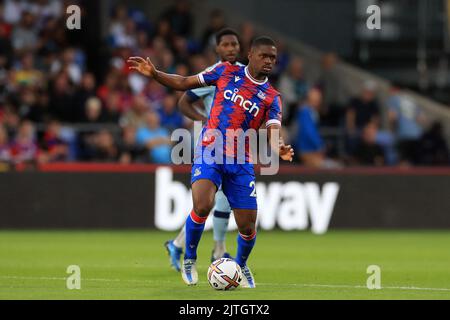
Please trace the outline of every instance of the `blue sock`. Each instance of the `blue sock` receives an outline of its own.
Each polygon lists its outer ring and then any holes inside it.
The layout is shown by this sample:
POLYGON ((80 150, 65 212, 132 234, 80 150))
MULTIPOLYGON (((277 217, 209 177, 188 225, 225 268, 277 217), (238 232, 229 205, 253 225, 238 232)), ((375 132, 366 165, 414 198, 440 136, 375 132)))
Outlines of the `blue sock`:
POLYGON ((230 215, 230 212, 225 212, 217 211, 218 210, 214 211, 213 222, 213 228, 214 240, 216 241, 220 241, 224 242, 225 241, 226 233, 228 228, 228 224, 230 215))
POLYGON ((205 226, 205 222, 208 217, 200 217, 192 210, 190 215, 187 218, 185 227, 186 231, 185 254, 184 259, 197 259, 197 248, 205 226))
POLYGON ((239 233, 237 239, 238 246, 237 251, 237 253, 235 261, 242 267, 246 265, 246 262, 255 244, 256 240, 256 230, 252 235, 246 236, 239 233))

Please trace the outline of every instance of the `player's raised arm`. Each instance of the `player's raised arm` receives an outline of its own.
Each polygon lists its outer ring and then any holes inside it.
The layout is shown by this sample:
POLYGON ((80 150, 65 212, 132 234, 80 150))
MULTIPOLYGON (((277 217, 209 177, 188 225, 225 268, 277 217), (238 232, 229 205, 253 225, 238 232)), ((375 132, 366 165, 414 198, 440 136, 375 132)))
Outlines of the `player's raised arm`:
POLYGON ((151 77, 163 85, 171 88, 175 90, 185 91, 186 90, 200 87, 204 86, 198 76, 192 76, 186 77, 173 74, 168 74, 157 70, 149 58, 145 59, 141 57, 130 57, 127 61, 130 65, 129 69, 137 71, 146 76, 151 77))

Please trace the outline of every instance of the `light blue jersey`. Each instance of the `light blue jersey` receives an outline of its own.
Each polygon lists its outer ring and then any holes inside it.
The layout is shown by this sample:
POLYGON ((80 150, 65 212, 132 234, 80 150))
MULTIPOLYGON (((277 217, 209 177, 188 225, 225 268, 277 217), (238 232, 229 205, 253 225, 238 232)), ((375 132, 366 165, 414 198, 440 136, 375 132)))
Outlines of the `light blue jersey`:
POLYGON ((397 119, 397 135, 400 140, 405 139, 419 139, 423 133, 423 129, 418 120, 422 113, 418 105, 412 100, 404 95, 398 94, 393 96, 388 99, 387 103, 389 110, 395 114, 397 119))
MULTIPOLYGON (((214 98, 216 87, 214 86, 206 86, 208 87, 203 87, 190 90, 189 90, 185 93, 190 97, 192 101, 196 101, 200 99, 202 99, 204 103, 206 115, 206 117, 208 117, 210 113, 214 98)), ((222 63, 223 62, 217 62, 217 63, 209 67, 204 71, 207 72, 214 69, 218 64, 222 63)), ((244 65, 236 61, 236 65, 240 66, 244 66, 244 65)))

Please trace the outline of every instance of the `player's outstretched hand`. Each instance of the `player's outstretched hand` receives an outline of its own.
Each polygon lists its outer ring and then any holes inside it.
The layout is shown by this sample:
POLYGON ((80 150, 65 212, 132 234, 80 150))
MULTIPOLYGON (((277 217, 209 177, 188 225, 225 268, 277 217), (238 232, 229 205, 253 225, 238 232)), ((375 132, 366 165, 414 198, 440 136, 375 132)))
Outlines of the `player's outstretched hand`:
POLYGON ((294 152, 293 148, 289 145, 280 144, 279 153, 280 156, 283 160, 292 162, 293 160, 294 152))
POLYGON ((150 60, 149 58, 145 59, 141 57, 129 57, 127 61, 127 62, 130 66, 129 67, 130 70, 134 70, 139 72, 144 75, 150 77, 152 77, 156 71, 156 69, 153 64, 150 60))

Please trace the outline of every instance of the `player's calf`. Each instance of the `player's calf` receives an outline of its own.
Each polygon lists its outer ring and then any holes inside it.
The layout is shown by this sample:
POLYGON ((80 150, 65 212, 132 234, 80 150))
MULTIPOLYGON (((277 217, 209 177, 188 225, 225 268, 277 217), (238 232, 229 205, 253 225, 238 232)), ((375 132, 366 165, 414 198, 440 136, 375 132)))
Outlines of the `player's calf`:
POLYGON ((197 259, 197 247, 203 232, 205 223, 209 213, 214 203, 214 194, 216 190, 214 183, 206 179, 202 179, 194 182, 192 185, 193 202, 194 208, 186 219, 185 230, 186 234, 185 253, 185 259, 197 259))
POLYGON ((256 287, 254 278, 252 273, 247 265, 247 261, 256 242, 256 210, 234 210, 235 218, 239 229, 239 233, 237 239, 238 247, 235 261, 239 264, 242 270, 243 275, 243 279, 242 286, 245 288, 252 288, 256 287))

